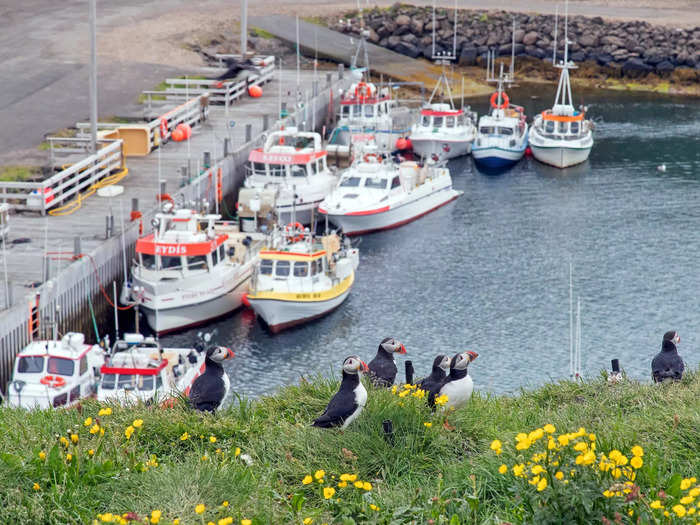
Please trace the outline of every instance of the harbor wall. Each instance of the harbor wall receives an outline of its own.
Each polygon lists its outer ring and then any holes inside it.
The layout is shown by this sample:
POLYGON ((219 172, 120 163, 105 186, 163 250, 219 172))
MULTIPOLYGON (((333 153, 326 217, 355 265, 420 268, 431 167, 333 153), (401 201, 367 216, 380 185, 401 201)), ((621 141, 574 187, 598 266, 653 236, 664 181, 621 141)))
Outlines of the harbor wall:
MULTIPOLYGON (((96 342, 90 307, 92 303, 98 327, 109 324, 113 310, 105 295, 112 296, 112 282, 117 281, 120 285, 124 278, 123 245, 125 249, 127 264, 132 261, 141 223, 145 231, 150 230, 150 221, 159 210, 159 206, 143 210, 141 219, 126 224, 124 230, 107 239, 96 249, 75 260, 56 275, 36 289, 35 294, 19 299, 9 308, 0 313, 0 390, 6 394, 15 355, 33 339, 50 336, 50 320, 54 319, 60 335, 73 330, 84 333, 88 342, 96 342)), ((245 167, 251 149, 262 146, 268 131, 296 125, 309 130, 314 123, 317 129, 331 125, 338 111, 339 97, 332 95, 348 80, 341 66, 335 73, 322 72, 310 91, 303 94, 303 101, 295 108, 288 108, 288 116, 271 123, 267 130, 261 130, 248 141, 220 158, 212 160, 212 167, 198 174, 176 192, 171 191, 171 196, 179 195, 183 201, 205 199, 214 204, 214 185, 208 183, 221 167, 223 199, 234 204, 245 176, 245 167)), ((50 253, 49 258, 72 259, 75 253, 50 253)), ((203 152, 192 152, 201 156, 203 152)))

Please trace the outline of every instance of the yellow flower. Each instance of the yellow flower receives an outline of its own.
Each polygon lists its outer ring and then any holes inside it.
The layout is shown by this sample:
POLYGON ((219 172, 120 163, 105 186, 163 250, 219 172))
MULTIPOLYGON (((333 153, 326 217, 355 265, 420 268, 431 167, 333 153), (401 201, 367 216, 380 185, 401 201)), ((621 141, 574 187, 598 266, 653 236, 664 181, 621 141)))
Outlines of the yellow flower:
POLYGON ((372 488, 372 486, 370 482, 364 482, 362 488, 366 491, 370 491, 372 488))
POLYGON ((340 488, 345 488, 347 486, 347 482, 345 481, 340 481, 337 486, 340 488))
POLYGON ((637 469, 641 468, 643 464, 643 460, 638 456, 634 456, 630 461, 630 463, 633 468, 637 469))
POLYGON ((302 484, 305 485, 312 483, 313 479, 311 475, 306 475, 302 480, 302 484))
POLYGON ((620 477, 622 473, 621 469, 617 468, 614 468, 612 471, 612 476, 616 479, 620 477))
POLYGON ((536 475, 540 474, 546 470, 540 465, 534 465, 531 469, 532 474, 536 475))
POLYGON ((180 525, 180 521, 179 518, 177 518, 173 520, 173 525, 180 525))
POLYGON ((391 389, 391 393, 394 394, 396 394, 397 390, 397 385, 393 385, 391 389))
POLYGON ((73 458, 72 454, 68 453, 66 456, 66 460, 70 462, 71 460, 72 462, 72 456, 73 458))
POLYGON ((100 431, 100 425, 96 423, 90 427, 90 434, 94 435, 100 431))
POLYGON ((544 476, 538 483, 537 486, 537 490, 539 491, 543 491, 547 486, 547 480, 544 476))
POLYGON ((303 524, 305 525, 309 525, 313 523, 313 519, 310 517, 306 517, 305 519, 304 517, 303 524))
POLYGON ((692 503, 695 498, 691 496, 685 496, 679 500, 681 504, 686 505, 692 503))
POLYGON ((692 482, 692 480, 688 478, 681 480, 680 486, 681 490, 686 490, 691 486, 692 482))
POLYGON ((40 488, 39 484, 35 482, 33 485, 33 490, 38 491, 40 490, 40 488))
POLYGON ((543 437, 544 433, 544 431, 542 428, 538 428, 528 434, 528 439, 532 442, 534 442, 543 437))
POLYGON ((209 440, 211 443, 215 443, 217 440, 217 439, 214 435, 210 436, 209 440))
POLYGON ((494 451, 500 451, 502 447, 502 442, 501 444, 500 440, 497 439, 491 442, 490 449, 494 451))
POLYGON ((688 509, 688 515, 692 515, 695 514, 696 510, 696 508, 694 507, 692 507, 688 509))
POLYGON ((241 525, 252 525, 252 520, 248 519, 242 519, 241 521, 241 525))
POLYGON ((315 479, 320 480, 325 477, 325 471, 323 470, 317 470, 314 475, 315 479))
POLYGON ((590 433, 589 436, 589 440, 592 441, 596 441, 596 435, 594 433, 590 433))
POLYGON ((558 436, 557 440, 560 446, 566 446, 569 442, 569 437, 567 434, 563 434, 559 436, 558 436))
POLYGON ((201 457, 201 461, 206 461, 208 460, 208 456, 206 454, 201 457))
POLYGON ((75 444, 77 444, 79 440, 79 436, 76 434, 71 434, 70 439, 71 437, 71 441, 75 444))
POLYGON ((133 421, 132 425, 136 428, 140 428, 143 424, 143 420, 141 419, 137 419, 133 421))
POLYGON ((552 450, 556 448, 556 442, 551 437, 548 439, 548 443, 547 446, 548 450, 552 450))
POLYGON ((636 445, 632 447, 631 451, 632 455, 638 457, 642 457, 644 454, 643 448, 638 445, 636 445))
POLYGON ((517 477, 521 477, 523 474, 524 469, 524 465, 522 464, 517 464, 512 467, 513 475, 517 477))
POLYGON ((614 459, 615 463, 619 466, 623 466, 627 464, 628 462, 628 458, 625 456, 621 454, 614 459))
POLYGON ((576 443, 573 448, 578 451, 583 451, 587 450, 588 446, 587 443, 583 442, 578 442, 580 443, 576 443))
POLYGON ((228 501, 224 501, 223 503, 222 501, 222 505, 223 507, 227 507, 229 506, 229 502, 228 501))
POLYGON ((335 493, 335 489, 331 487, 325 487, 323 490, 323 494, 325 499, 329 499, 332 498, 335 493))
POLYGON ((104 436, 105 432, 105 428, 104 427, 100 427, 100 436, 104 436))
POLYGON ((607 498, 610 498, 614 496, 615 495, 614 492, 613 492, 609 490, 605 490, 602 494, 607 498))
POLYGON ((110 513, 104 513, 106 514, 98 515, 103 522, 112 522, 114 518, 114 516, 110 513))
POLYGON ((180 440, 183 441, 187 440, 191 437, 190 436, 188 432, 185 432, 180 436, 180 440))
POLYGON ((519 450, 525 450, 529 448, 531 443, 529 439, 527 437, 524 439, 519 441, 516 445, 516 449, 519 450))
POLYGON ((507 465, 503 464, 499 467, 498 471, 500 474, 504 474, 507 473, 508 469, 507 465))
POLYGON ((159 510, 153 510, 151 513, 150 521, 152 524, 156 524, 160 522, 160 520, 162 512, 159 510))
POLYGON ((88 451, 88 455, 91 456, 95 455, 94 454, 94 449, 89 449, 88 451))
POLYGON ((684 506, 679 504, 672 506, 672 510, 678 517, 682 517, 686 515, 686 510, 684 506))
POLYGON ((70 446, 69 445, 69 441, 63 436, 61 436, 59 440, 61 444, 62 444, 66 447, 70 446))
POLYGON ((234 452, 234 456, 237 457, 240 455, 241 451, 242 450, 238 447, 236 447, 234 452))
POLYGON ((107 407, 99 410, 98 415, 101 416, 108 416, 112 414, 112 410, 111 407, 107 407))
POLYGON ((663 506, 660 501, 661 500, 654 500, 650 505, 651 508, 655 509, 659 509, 663 508, 663 506))
POLYGON ((83 424, 84 424, 85 427, 88 427, 92 425, 92 421, 93 421, 91 417, 89 417, 85 419, 83 424))
POLYGON ((621 452, 615 449, 613 449, 609 454, 609 458, 614 461, 622 455, 621 452))
POLYGON ((446 404, 448 401, 448 397, 446 394, 442 394, 444 395, 437 396, 434 401, 437 406, 441 406, 446 404))
POLYGON ((374 504, 370 504, 369 506, 371 510, 378 511, 381 509, 376 505, 374 504))
POLYGON ((413 392, 412 397, 416 397, 416 398, 420 399, 424 398, 425 394, 425 391, 421 389, 418 389, 413 392))
POLYGON ((559 471, 557 471, 554 476, 556 479, 561 480, 562 480, 564 476, 563 472, 559 471))
POLYGON ((206 509, 205 505, 200 503, 201 504, 196 505, 195 508, 195 513, 201 515, 206 509))
POLYGON ((38 455, 39 459, 43 461, 46 457, 46 455, 44 451, 40 451, 38 455))
POLYGON ((432 422, 424 422, 424 426, 428 428, 432 427, 432 422))
POLYGON ((543 429, 546 433, 551 434, 555 432, 556 430, 555 426, 549 423, 543 426, 543 429))
POLYGON ((594 453, 593 452, 589 450, 589 451, 583 454, 582 457, 582 464, 585 465, 590 465, 594 463, 596 458, 594 453))
POLYGON ((130 425, 125 430, 125 435, 127 440, 130 439, 130 438, 135 430, 135 428, 134 427, 130 425))
POLYGON ((354 482, 354 486, 359 489, 362 489, 364 485, 363 482, 358 480, 359 481, 354 482))
POLYGON ((696 497, 700 495, 700 487, 695 487, 689 491, 689 495, 693 497, 696 497))

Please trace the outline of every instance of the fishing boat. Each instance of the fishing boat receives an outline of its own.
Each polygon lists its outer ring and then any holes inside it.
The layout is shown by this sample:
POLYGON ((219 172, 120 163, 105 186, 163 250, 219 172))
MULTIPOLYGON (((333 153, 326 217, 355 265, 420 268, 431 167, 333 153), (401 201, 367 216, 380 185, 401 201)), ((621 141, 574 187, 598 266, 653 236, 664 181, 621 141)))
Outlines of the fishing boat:
POLYGON ((264 243, 264 235, 257 233, 242 233, 236 224, 220 221, 220 215, 199 213, 191 209, 175 209, 172 203, 165 203, 162 212, 156 214, 152 222, 154 232, 136 240, 136 261, 131 270, 132 281, 129 293, 130 301, 138 304, 145 312, 148 324, 155 333, 161 334, 197 325, 227 314, 241 306, 241 298, 246 291, 258 252, 264 243))
POLYGON ((32 341, 16 356, 12 378, 9 384, 7 400, 9 406, 31 409, 35 408, 68 407, 76 404, 82 399, 93 396, 97 388, 97 371, 104 362, 104 351, 99 345, 86 344, 83 333, 69 332, 59 339, 54 335, 54 339, 32 341))
POLYGON ((503 84, 512 82, 512 77, 504 75, 502 63, 498 80, 497 91, 492 94, 490 104, 492 109, 490 114, 484 115, 479 119, 478 132, 472 154, 477 165, 490 169, 505 169, 519 161, 524 155, 528 142, 528 127, 524 110, 521 106, 511 104, 508 95, 503 89, 503 84))
POLYGON ((594 143, 593 136, 593 122, 585 118, 585 108, 574 109, 569 74, 569 69, 575 69, 576 65, 568 59, 568 2, 565 26, 565 37, 564 60, 555 66, 561 70, 555 101, 553 107, 535 116, 529 135, 529 143, 533 156, 539 161, 560 168, 564 168, 585 162, 588 158, 594 143))
POLYGON ((195 379, 205 371, 205 353, 202 346, 199 351, 189 348, 163 348, 157 340, 132 332, 115 342, 111 354, 100 368, 101 378, 97 392, 97 399, 102 402, 115 402, 124 404, 140 402, 145 403, 163 403, 182 395, 187 396, 190 388, 195 379))
POLYGON ((241 230, 247 232, 258 231, 262 224, 297 222, 304 224, 311 224, 312 216, 318 205, 330 192, 337 182, 337 178, 329 168, 327 161, 327 151, 323 148, 321 135, 317 133, 300 131, 293 126, 286 129, 270 133, 263 146, 250 152, 247 176, 239 193, 238 210, 241 230))
POLYGON ((320 213, 326 215, 331 222, 341 228, 346 235, 357 235, 385 229, 394 228, 415 220, 456 199, 463 193, 453 189, 450 172, 443 161, 438 163, 433 157, 422 163, 412 161, 394 162, 378 152, 370 152, 365 154, 344 172, 336 188, 324 201, 319 208, 320 213))
POLYGON ((260 258, 248 293, 244 300, 265 322, 273 334, 293 326, 308 322, 326 315, 342 304, 349 295, 355 280, 355 275, 359 262, 359 250, 352 247, 348 239, 342 240, 335 232, 317 237, 299 224, 291 224, 274 236, 270 246, 260 252, 260 258))

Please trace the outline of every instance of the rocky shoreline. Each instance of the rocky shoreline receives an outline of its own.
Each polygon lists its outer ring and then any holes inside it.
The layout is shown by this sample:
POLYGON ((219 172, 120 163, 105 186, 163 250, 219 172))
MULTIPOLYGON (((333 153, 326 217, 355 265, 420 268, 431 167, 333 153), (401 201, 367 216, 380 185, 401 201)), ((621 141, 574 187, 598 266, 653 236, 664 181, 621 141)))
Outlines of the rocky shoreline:
MULTIPOLYGON (((570 59, 576 62, 593 62, 608 71, 613 77, 643 78, 652 73, 663 78, 682 68, 695 79, 700 81, 700 27, 680 29, 657 26, 641 21, 606 21, 599 17, 571 16, 569 20, 568 31, 570 59)), ((551 62, 553 48, 555 16, 476 10, 459 10, 457 40, 457 51, 460 66, 473 66, 485 56, 488 49, 495 49, 498 55, 507 56, 511 55, 512 23, 515 18, 515 56, 527 56, 551 62)), ((364 12, 364 20, 369 32, 369 41, 413 58, 432 58, 433 9, 396 4, 388 9, 375 9, 364 12)), ((454 12, 439 8, 436 13, 436 49, 452 52, 454 12)), ((361 24, 357 12, 353 12, 329 25, 332 29, 346 33, 359 35, 361 24)), ((563 17, 559 18, 558 57, 563 56, 563 17)))

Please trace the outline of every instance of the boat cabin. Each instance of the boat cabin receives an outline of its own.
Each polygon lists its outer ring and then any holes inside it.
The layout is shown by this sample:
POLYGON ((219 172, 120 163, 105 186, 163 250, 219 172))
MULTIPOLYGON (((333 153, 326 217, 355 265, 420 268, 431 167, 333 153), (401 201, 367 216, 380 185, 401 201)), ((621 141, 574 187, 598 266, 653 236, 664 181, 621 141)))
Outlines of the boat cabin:
POLYGON ((466 125, 466 116, 463 110, 455 110, 448 104, 433 104, 422 109, 420 113, 419 127, 427 128, 431 129, 435 132, 442 130, 449 130, 466 125))
POLYGON ((344 94, 341 100, 339 117, 342 119, 353 120, 362 120, 369 119, 373 120, 390 114, 397 104, 388 95, 388 90, 384 89, 380 93, 374 83, 358 82, 353 84, 344 94))
POLYGON ((166 375, 169 364, 168 359, 158 359, 158 352, 149 357, 143 356, 135 359, 131 353, 123 359, 113 358, 109 365, 101 366, 100 400, 105 400, 114 397, 119 397, 120 393, 134 392, 142 400, 152 399, 158 390, 162 390, 164 382, 167 380, 166 375))
POLYGON ((247 167, 248 176, 270 179, 267 182, 281 182, 288 178, 293 182, 301 177, 310 177, 328 171, 327 162, 327 153, 323 148, 320 134, 311 132, 300 132, 295 128, 286 128, 288 129, 271 133, 266 140, 264 147, 255 149, 249 155, 249 163, 247 167))
POLYGON ((550 110, 546 110, 541 113, 542 118, 540 131, 543 136, 560 140, 577 140, 588 131, 584 123, 585 119, 585 112, 577 111, 571 106, 565 105, 556 105, 550 110))
POLYGON ((506 108, 499 108, 493 109, 491 114, 482 116, 479 122, 479 126, 478 133, 483 136, 496 136, 505 138, 514 137, 519 137, 524 133, 526 125, 526 119, 523 108, 519 106, 509 106, 506 108))

